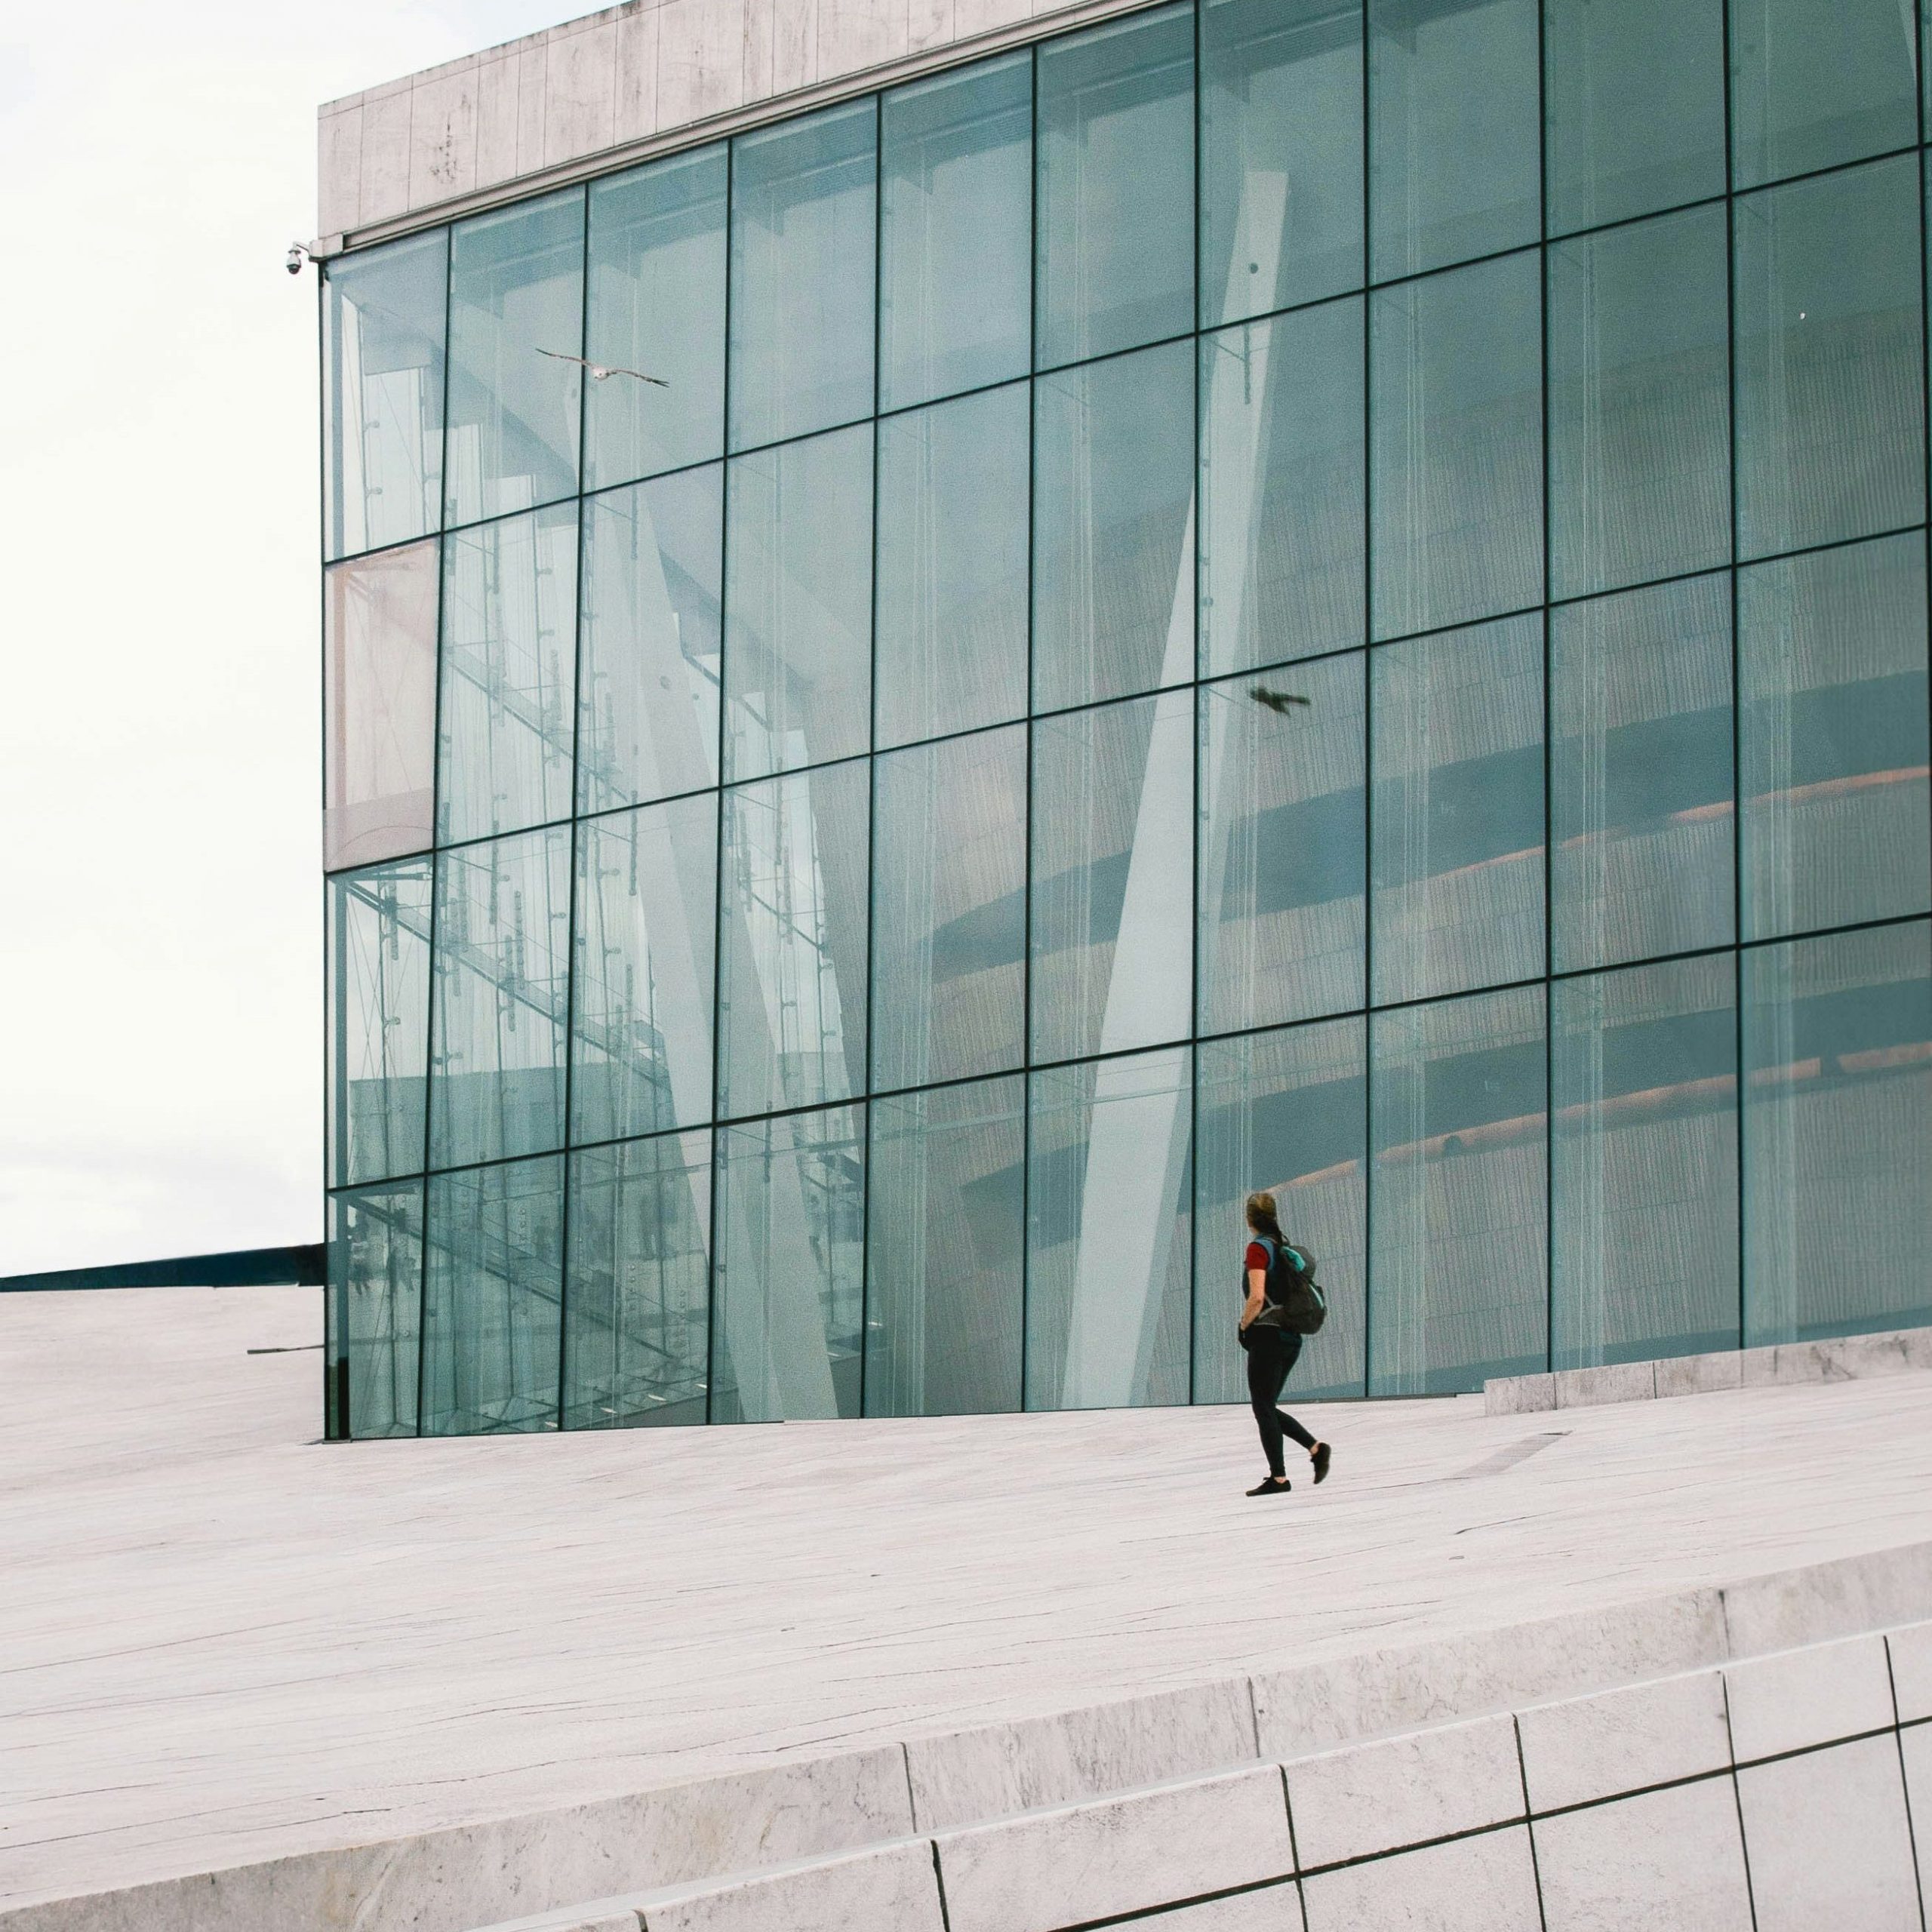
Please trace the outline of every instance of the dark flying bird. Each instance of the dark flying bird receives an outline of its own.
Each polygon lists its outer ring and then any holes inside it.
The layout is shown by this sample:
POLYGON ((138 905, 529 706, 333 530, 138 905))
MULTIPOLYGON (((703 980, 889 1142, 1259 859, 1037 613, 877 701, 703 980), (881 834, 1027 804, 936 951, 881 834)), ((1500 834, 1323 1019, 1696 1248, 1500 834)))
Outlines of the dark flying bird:
POLYGON ((580 356, 538 348, 537 352, 554 359, 569 361, 581 365, 594 380, 601 383, 615 374, 626 375, 658 386, 669 386, 666 380, 628 368, 598 364, 580 356))
POLYGON ((1255 700, 1278 714, 1284 714, 1291 706, 1309 707, 1312 701, 1306 696, 1284 691, 1276 691, 1261 685, 1251 688, 1250 694, 1255 700))

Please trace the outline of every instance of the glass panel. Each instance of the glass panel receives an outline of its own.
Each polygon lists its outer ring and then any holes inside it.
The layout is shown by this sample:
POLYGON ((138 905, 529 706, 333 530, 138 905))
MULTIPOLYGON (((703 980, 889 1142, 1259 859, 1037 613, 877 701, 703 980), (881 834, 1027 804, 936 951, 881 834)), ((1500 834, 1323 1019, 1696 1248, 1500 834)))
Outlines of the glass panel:
POLYGON ((1823 7, 1814 0, 1730 0, 1736 186, 1743 189, 1916 143, 1918 76, 1912 10, 1894 0, 1836 0, 1823 7))
POLYGON ((1192 345, 1178 343, 1042 379, 1035 384, 1034 525, 1035 709, 1054 709, 1190 680, 1194 660, 1194 396, 1192 345))
POLYGON ((694 1131, 579 1152, 571 1156, 564 1352, 564 1426, 573 1429, 698 1423, 704 1422, 709 1373, 709 1248, 711 1236, 712 1156, 709 1134, 694 1131))
POLYGON ((571 1140, 578 1142, 608 1140, 702 1122, 711 1118, 718 798, 712 793, 589 821, 578 827, 575 969, 572 1029, 571 1140))
POLYGON ((715 1422, 823 1419, 860 1414, 866 1176, 866 1122, 863 1107, 841 1107, 721 1130, 718 1139, 716 1367, 711 1419, 715 1422))
POLYGON ((1548 255, 1551 595, 1581 595, 1721 565, 1729 561, 1731 523, 1727 217, 1721 207, 1698 210, 1557 245, 1548 255))
POLYGON ((430 1177, 428 1189, 422 1432, 426 1435, 527 1432, 555 1428, 558 1421, 564 1163, 559 1155, 430 1177))
POLYGON ((1386 647, 1370 654, 1374 789, 1371 817, 1374 998, 1378 1004, 1529 977, 1544 971, 1543 648, 1542 619, 1534 616, 1386 647))
POLYGON ((426 848, 431 841, 436 694, 437 543, 433 540, 334 566, 325 572, 325 711, 326 789, 323 823, 325 869, 334 869, 426 848))
POLYGON ((1029 540, 1029 395, 1024 383, 883 420, 878 426, 878 637, 875 675, 878 743, 884 746, 1004 721, 1026 711, 1029 540))
POLYGON ((1928 848, 1927 602, 1924 535, 1915 534, 1755 567, 1738 573, 1740 792, 1743 800, 1743 921, 1746 937, 1759 938, 1924 910, 1932 900, 1932 849, 1928 848))
POLYGON ((1552 235, 1592 227, 1724 193, 1726 186, 1723 0, 1621 0, 1614 6, 1570 5, 1545 0, 1546 213, 1552 235))
POLYGON ((1918 923, 1754 949, 1743 955, 1746 1104, 1743 1122, 1746 1346, 1932 1324, 1925 1259, 1932 1246, 1932 928, 1918 923))
POLYGON ((1735 208, 1738 533, 1740 556, 1755 557, 1901 526, 1923 518, 1925 502, 1918 166, 1903 158, 1739 198, 1735 208))
POLYGON ((868 1415, 928 1415, 1009 1411, 1021 1407, 1023 1215, 1024 1201, 1024 1081, 1017 1077, 874 1101, 871 1109, 869 1303, 864 1407, 868 1415))
POLYGON ((897 408, 1024 374, 1029 366, 1032 146, 1031 57, 1024 51, 884 94, 881 103, 880 399, 882 408, 897 408))
POLYGON ((1027 755, 1024 726, 894 753, 877 761, 873 863, 873 1086, 888 1089, 987 1072, 1020 1064, 1025 1057, 1025 913, 1027 755))
POLYGON ((329 1169, 333 1183, 372 1180, 420 1171, 423 1165, 428 1045, 431 863, 426 857, 377 870, 338 876, 328 882, 329 1169))
POLYGON ((437 858, 429 1165, 439 1168, 540 1151, 563 1143, 571 833, 567 826, 445 852, 437 858))
POLYGON ((722 469, 715 464, 595 497, 585 506, 582 645, 578 701, 578 810, 598 811, 702 789, 717 783, 721 618, 722 469))
POLYGON ((576 707, 577 509, 574 503, 452 534, 445 540, 438 828, 441 842, 459 841, 569 817, 576 707))
POLYGON ((1730 943, 1734 933, 1731 614, 1729 577, 1719 574, 1559 609, 1551 614, 1550 798, 1554 855, 1552 938, 1556 971, 1567 971, 1730 943))
POLYGON ((331 1198, 328 1257, 330 1361, 328 1391, 330 1435, 337 1439, 412 1436, 416 1434, 422 1287, 423 1184, 420 1180, 405 1185, 338 1195, 331 1198))
POLYGON ((611 372, 590 381, 586 395, 586 487, 595 488, 703 461, 722 453, 728 152, 722 143, 589 184, 588 347, 589 361, 611 372))
POLYGON ((729 465, 726 659, 726 776, 737 780, 825 761, 866 749, 869 716, 869 669, 872 605, 872 431, 868 426, 735 460, 729 465))
POLYGON ((1177 693, 1040 721, 1034 728, 1032 831, 1032 1056, 1036 1061, 1121 1050, 1187 1035, 1191 1010, 1192 694, 1177 693))
POLYGON ((737 450, 805 434, 869 414, 873 407, 877 110, 869 97, 738 138, 735 143, 732 207, 730 350, 731 448, 737 450))
POLYGON ((1363 314, 1356 298, 1224 331, 1199 343, 1201 499, 1200 661, 1203 675, 1283 661, 1360 641, 1364 632, 1364 444, 1363 314))
POLYGON ((436 530, 441 520, 448 231, 438 230, 324 264, 325 510, 327 554, 334 558, 411 539, 436 530))
POLYGON ((1246 679, 1202 688, 1199 709, 1199 1031, 1229 1032, 1361 1008, 1364 1001, 1364 704, 1361 653, 1297 666, 1281 680, 1285 691, 1246 679))
POLYGON ((1291 1387, 1303 1399, 1364 1394, 1366 1075, 1364 1023, 1358 1017, 1201 1044, 1197 1049, 1194 1401, 1246 1402, 1244 1363, 1235 1331, 1246 1287, 1242 1263, 1248 1235, 1243 1212, 1247 1193, 1262 1188, 1274 1192, 1288 1238, 1312 1256, 1331 1311, 1320 1334, 1308 1340, 1291 1387))
POLYGON ((1537 0, 1369 0, 1371 278, 1379 281, 1492 254, 1536 239, 1540 232, 1540 31, 1537 0))
POLYGON ((857 762, 728 792, 724 808, 719 943, 719 1115, 743 1115, 853 1096, 864 1091, 867 940, 868 769, 857 762))
POLYGON ((1555 1217, 1552 1365, 1560 1368, 1721 1350, 1738 1346, 1736 962, 1727 955, 1684 960, 1556 983, 1551 1051, 1555 1138, 1552 1153, 1555 1217))
POLYGON ((1546 1078, 1543 989, 1536 986, 1371 1016, 1371 1137, 1376 1166, 1371 1204, 1370 1391, 1374 1395, 1442 1393, 1479 1389, 1485 1378, 1538 1371, 1546 1367, 1546 1078))
POLYGON ((584 235, 583 190, 575 189, 460 223, 451 231, 450 395, 445 524, 465 523, 529 508, 568 495, 577 488, 581 366, 584 235))
POLYGON ((1363 275, 1361 0, 1206 0, 1201 10, 1201 325, 1208 328, 1360 287, 1363 275))
POLYGON ((1194 10, 1176 6, 1042 43, 1038 49, 1036 366, 1052 367, 1186 332, 1192 325, 1194 228, 1194 10))
POLYGON ((1534 605, 1543 598, 1542 329, 1537 257, 1531 252, 1377 292, 1371 299, 1371 385, 1374 635, 1387 638, 1534 605))
POLYGON ((1192 1199, 1189 1049, 1177 1046, 1154 1053, 1037 1072, 1031 1076, 1025 1404, 1033 1410, 1182 1404, 1189 1401, 1192 1199))

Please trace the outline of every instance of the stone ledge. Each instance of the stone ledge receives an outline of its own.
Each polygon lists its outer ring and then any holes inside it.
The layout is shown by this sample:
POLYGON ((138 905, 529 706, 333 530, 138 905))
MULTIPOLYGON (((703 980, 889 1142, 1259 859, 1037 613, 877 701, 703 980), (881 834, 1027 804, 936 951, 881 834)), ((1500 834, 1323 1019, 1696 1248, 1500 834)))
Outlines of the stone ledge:
POLYGON ((1492 1379, 1484 1384, 1485 1413, 1491 1416, 1527 1414, 1774 1385, 1825 1383, 1932 1371, 1932 1327, 1916 1327, 1847 1337, 1492 1379))

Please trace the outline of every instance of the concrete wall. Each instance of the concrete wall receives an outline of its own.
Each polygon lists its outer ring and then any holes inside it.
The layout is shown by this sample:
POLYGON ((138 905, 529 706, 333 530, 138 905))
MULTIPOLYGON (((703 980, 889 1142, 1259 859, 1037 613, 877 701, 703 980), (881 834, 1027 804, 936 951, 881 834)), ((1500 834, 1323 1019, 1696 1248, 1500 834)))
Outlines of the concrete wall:
POLYGON ((1084 20, 1131 10, 1147 0, 627 0, 627 4, 328 104, 320 112, 318 220, 320 252, 530 191, 1029 38, 1084 20))

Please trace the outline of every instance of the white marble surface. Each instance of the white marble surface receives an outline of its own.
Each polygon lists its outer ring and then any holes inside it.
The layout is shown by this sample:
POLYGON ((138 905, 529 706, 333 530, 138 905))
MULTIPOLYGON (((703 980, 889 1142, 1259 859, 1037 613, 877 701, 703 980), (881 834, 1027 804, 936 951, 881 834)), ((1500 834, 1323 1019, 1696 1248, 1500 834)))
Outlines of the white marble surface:
POLYGON ((1732 1780, 1726 1775, 1537 1820, 1534 1828, 1546 1932, 1752 1932, 1751 1903, 1732 1780))
POLYGON ((1285 1769, 1297 1857, 1303 1869, 1353 1860, 1524 1817, 1524 1801, 1512 1719, 1502 1713, 1466 1723, 1438 1727, 1289 1762, 1285 1769))
MULTIPOLYGON (((8 1687, 0 1706, 0 1924, 8 1906, 226 1868, 238 1924, 260 1923, 316 1881, 407 1903, 424 1927, 454 1884, 523 1887, 469 1924, 694 1875, 746 1866, 903 1832, 909 1807, 898 1740, 1255 1672, 1263 1752, 1295 1755, 1352 1737, 1524 1701, 1717 1661, 1727 1619, 1764 1647, 1926 1617, 1924 1557, 1890 1553, 1932 1537, 1932 1384, 1921 1377, 1757 1389, 1564 1416, 1567 1435, 1496 1475, 1466 1475, 1537 1426, 1461 1401, 1325 1408, 1320 1429, 1343 1448, 1330 1484, 1281 1501, 1245 1499, 1260 1457, 1244 1407, 343 1445, 317 1444, 320 1371, 315 1340, 318 1297, 273 1288, 0 1297, 0 1666, 8 1687), (1733 1580, 1857 1557, 1808 1595, 1733 1580), (771 1782, 679 1796, 648 1788, 729 1773, 771 1782), (1455 1640, 1540 1617, 1556 1632, 1455 1640)), ((90 1932, 152 1932, 154 1895, 91 1907, 90 1932)))
POLYGON ((1842 1927, 1860 1932, 1923 1932, 1897 1739, 1889 1734, 1739 1770, 1737 1780, 1755 1911, 1755 1932, 1820 1932, 1820 1927, 1842 1927))
POLYGON ((1543 1932, 1528 1830, 1520 1825, 1315 1875, 1302 1881, 1308 1932, 1543 1932))
POLYGON ((1932 1622, 1915 1623, 1891 1632, 1889 1639, 1890 1661, 1898 1722, 1906 1724, 1932 1718, 1932 1622))
POLYGON ((1133 1922, 1133 1932, 1305 1932, 1300 1891, 1291 1881, 1220 1899, 1153 1913, 1133 1922))
POLYGON ((1714 1670, 1674 1677, 1527 1709, 1516 1715, 1530 1807, 1540 1813, 1728 1768, 1730 1760, 1722 1675, 1714 1670))
POLYGON ((1885 1638, 1873 1635, 1750 1660, 1726 1668, 1733 1757, 1737 1764, 1813 1746, 1890 1727, 1895 1722, 1885 1638))

